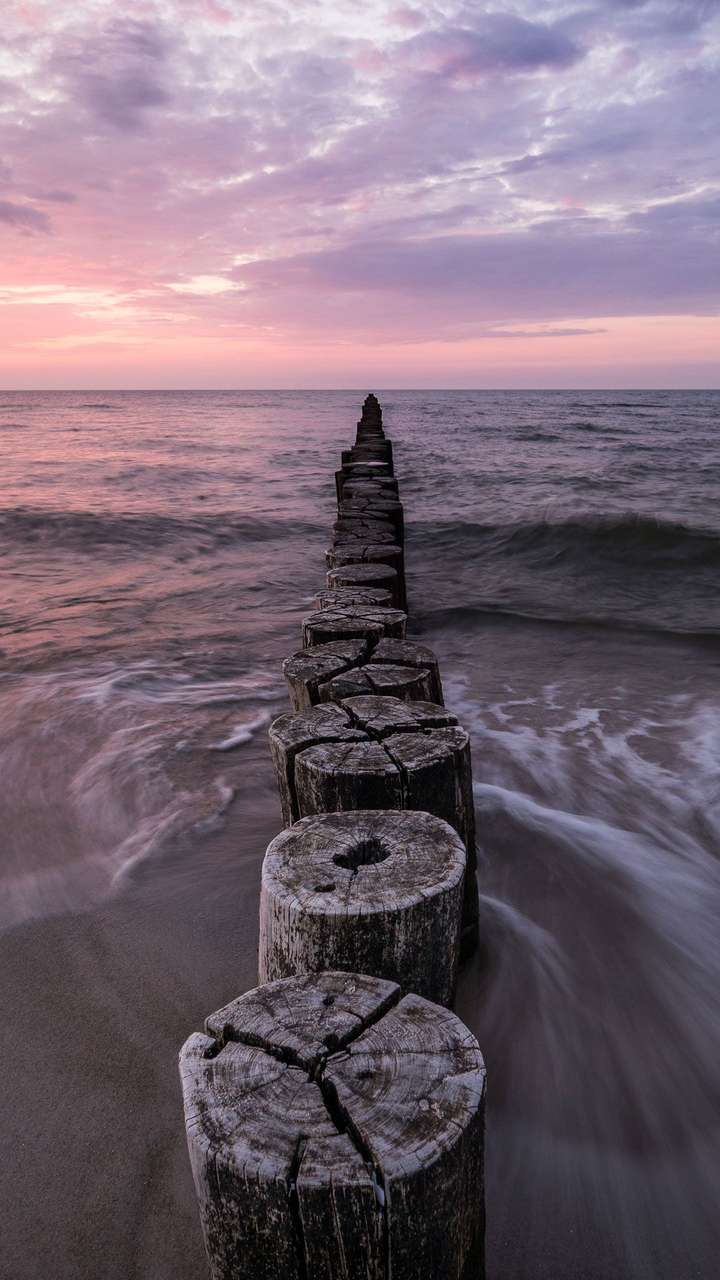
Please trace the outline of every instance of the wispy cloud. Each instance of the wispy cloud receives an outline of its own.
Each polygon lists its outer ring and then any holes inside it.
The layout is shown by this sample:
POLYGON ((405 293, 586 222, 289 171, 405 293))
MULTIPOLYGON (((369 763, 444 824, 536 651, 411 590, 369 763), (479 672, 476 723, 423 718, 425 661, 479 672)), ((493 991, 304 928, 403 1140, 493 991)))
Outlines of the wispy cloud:
POLYGON ((0 200, 0 222, 16 229, 24 233, 32 232, 50 233, 50 222, 46 214, 32 206, 5 200, 0 200))

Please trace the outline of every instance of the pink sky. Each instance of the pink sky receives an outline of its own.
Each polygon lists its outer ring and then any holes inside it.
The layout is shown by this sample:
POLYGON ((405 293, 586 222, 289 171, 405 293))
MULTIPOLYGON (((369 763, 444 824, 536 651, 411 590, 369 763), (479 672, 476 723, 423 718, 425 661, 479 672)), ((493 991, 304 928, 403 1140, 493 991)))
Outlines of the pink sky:
POLYGON ((72 6, 28 0, 8 7, 0 62, 0 239, 2 243, 0 385, 5 387, 442 386, 717 386, 720 345, 720 180, 715 122, 720 91, 720 5, 714 0, 522 1, 507 7, 435 2, 409 5, 231 0, 162 0, 143 4, 82 0, 72 6))

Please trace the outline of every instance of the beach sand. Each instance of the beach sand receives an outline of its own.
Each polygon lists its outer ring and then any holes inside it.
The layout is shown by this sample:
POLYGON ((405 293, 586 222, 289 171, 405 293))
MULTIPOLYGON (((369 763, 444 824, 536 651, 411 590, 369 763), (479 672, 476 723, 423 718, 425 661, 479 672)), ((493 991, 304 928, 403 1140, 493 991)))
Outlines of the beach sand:
POLYGON ((231 811, 226 829, 143 869, 110 904, 84 914, 68 914, 29 923, 0 936, 0 1022, 3 1050, 4 1157, 0 1163, 1 1232, 0 1273, 4 1280, 132 1279, 196 1280, 205 1274, 205 1261, 186 1146, 177 1065, 178 1048, 211 1011, 256 983, 257 907, 262 853, 280 825, 267 762, 263 783, 231 811))

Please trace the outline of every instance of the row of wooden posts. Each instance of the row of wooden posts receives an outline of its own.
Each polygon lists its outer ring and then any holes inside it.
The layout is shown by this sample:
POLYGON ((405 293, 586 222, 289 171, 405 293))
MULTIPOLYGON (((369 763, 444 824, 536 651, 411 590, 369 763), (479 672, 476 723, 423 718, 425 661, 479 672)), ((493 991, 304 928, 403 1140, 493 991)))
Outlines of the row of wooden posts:
POLYGON ((293 711, 271 724, 270 741, 285 828, 271 843, 264 858, 260 906, 259 986, 207 1018, 204 1032, 190 1036, 180 1054, 187 1138, 212 1280, 476 1280, 483 1275, 484 1200, 483 1175, 485 1068, 476 1039, 452 1012, 459 962, 477 946, 478 906, 469 736, 444 704, 439 666, 433 651, 407 638, 403 508, 378 400, 368 395, 352 448, 343 453, 336 479, 338 507, 328 559, 326 586, 303 625, 301 648, 283 663, 293 711))

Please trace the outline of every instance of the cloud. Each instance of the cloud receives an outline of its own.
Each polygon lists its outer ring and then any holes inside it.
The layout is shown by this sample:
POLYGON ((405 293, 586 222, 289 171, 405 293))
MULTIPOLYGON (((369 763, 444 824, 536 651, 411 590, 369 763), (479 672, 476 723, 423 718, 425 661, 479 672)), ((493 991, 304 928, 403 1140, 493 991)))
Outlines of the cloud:
POLYGON ((39 201, 55 203, 74 203, 77 199, 76 195, 70 192, 62 190, 51 190, 49 191, 40 191, 35 193, 34 198, 39 201))
POLYGON ((273 296, 273 310, 291 323, 293 317, 328 327, 343 308, 350 328, 354 317, 386 332, 404 324, 412 333, 428 335, 445 331, 465 336, 469 324, 481 331, 489 322, 517 324, 518 320, 540 322, 572 316, 599 316, 689 314, 714 316, 720 312, 720 252, 710 253, 704 227, 717 213, 717 202, 700 200, 653 209, 618 226, 598 219, 588 228, 583 218, 550 219, 523 230, 485 234, 436 235, 405 240, 354 240, 339 248, 245 266, 234 272, 257 294, 273 296))
POLYGON ((485 336, 491 336, 499 338, 549 338, 585 336, 590 336, 607 333, 608 329, 601 327, 584 327, 580 326, 574 327, 561 326, 551 327, 546 326, 536 329, 518 329, 500 328, 486 331, 485 336))
POLYGON ((182 293, 200 296, 214 296, 228 292, 237 292, 241 287, 238 283, 219 276, 211 275, 200 275, 181 282, 169 282, 167 287, 177 293, 182 293))
POLYGON ((408 6, 401 6, 390 11, 387 16, 388 21, 400 27, 411 30, 416 30, 422 27, 426 24, 426 18, 421 10, 408 6))
POLYGON ((45 213, 28 205, 23 205, 5 200, 0 200, 0 221, 25 233, 41 232, 47 234, 51 229, 49 219, 45 213))
POLYGON ((393 53, 393 64, 453 80, 466 79, 493 72, 523 73, 550 68, 563 68, 571 66, 583 57, 583 49, 558 28, 508 13, 496 12, 479 12, 468 10, 465 24, 441 27, 418 35, 408 40, 393 53))
POLYGON ((83 106, 99 124, 108 124, 120 131, 136 132, 145 126, 149 109, 167 104, 172 98, 166 84, 167 71, 164 64, 171 45, 165 29, 149 21, 117 20, 109 23, 98 33, 77 38, 55 54, 51 64, 63 83, 69 97, 83 106))

